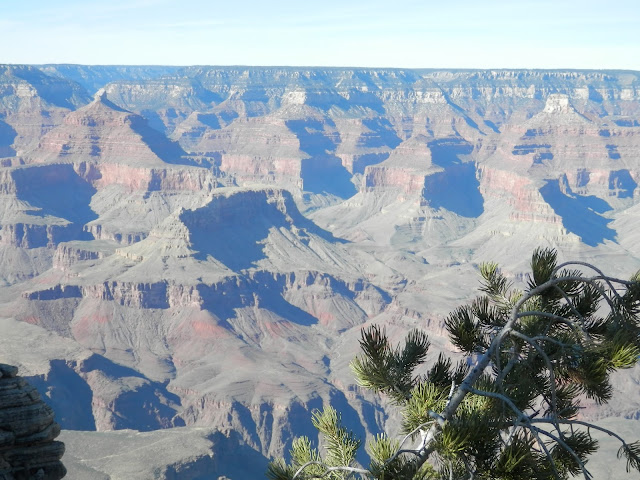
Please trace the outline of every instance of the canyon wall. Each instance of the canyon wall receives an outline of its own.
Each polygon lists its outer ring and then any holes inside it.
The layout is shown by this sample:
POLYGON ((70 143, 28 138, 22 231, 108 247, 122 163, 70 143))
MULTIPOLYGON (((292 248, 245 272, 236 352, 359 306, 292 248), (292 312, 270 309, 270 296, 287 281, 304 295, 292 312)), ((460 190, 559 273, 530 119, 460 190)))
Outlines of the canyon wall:
MULTIPOLYGON (((479 262, 496 260, 516 283, 524 282, 527 258, 536 246, 557 247, 561 258, 594 262, 610 273, 627 277, 640 267, 638 185, 640 178, 640 73, 599 71, 439 70, 254 67, 112 67, 48 66, 0 66, 0 333, 0 361, 18 364, 56 411, 63 429, 101 431, 131 429, 146 432, 170 428, 209 429, 192 437, 196 449, 241 449, 262 467, 268 457, 285 453, 296 435, 314 435, 309 412, 329 403, 343 412, 347 426, 363 437, 394 425, 386 400, 358 388, 349 369, 363 325, 383 324, 395 342, 415 327, 430 331, 434 353, 454 351, 441 326, 447 312, 476 295, 479 262)), ((637 418, 640 408, 637 370, 615 380, 622 393, 611 401, 606 414, 637 418)), ((204 453, 190 466, 170 464, 196 473, 211 467, 234 479, 241 475, 204 453)))

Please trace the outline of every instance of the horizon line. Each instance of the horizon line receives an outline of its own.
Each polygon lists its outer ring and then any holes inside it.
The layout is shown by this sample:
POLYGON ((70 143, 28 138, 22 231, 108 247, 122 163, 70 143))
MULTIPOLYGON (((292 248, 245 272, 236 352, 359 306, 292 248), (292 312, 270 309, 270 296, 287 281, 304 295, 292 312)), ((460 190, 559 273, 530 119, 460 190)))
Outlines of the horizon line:
POLYGON ((344 66, 322 65, 290 65, 264 64, 260 65, 242 64, 175 64, 115 63, 94 63, 58 62, 26 63, 0 63, 3 66, 31 66, 35 67, 48 66, 75 66, 98 67, 138 67, 191 68, 205 67, 214 68, 250 68, 263 69, 271 68, 294 69, 321 69, 344 70, 384 70, 407 71, 530 71, 567 72, 626 72, 640 73, 640 70, 625 68, 591 68, 569 67, 395 67, 373 66, 344 66))

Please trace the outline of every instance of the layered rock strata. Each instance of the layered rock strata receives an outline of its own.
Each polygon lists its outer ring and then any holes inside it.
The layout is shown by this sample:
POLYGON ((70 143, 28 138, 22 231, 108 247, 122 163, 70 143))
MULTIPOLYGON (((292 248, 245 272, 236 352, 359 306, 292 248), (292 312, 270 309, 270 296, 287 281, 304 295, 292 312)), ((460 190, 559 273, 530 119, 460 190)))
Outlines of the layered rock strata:
MULTIPOLYGON (((362 326, 383 324, 396 342, 412 327, 429 331, 434 352, 452 353, 442 328, 442 318, 477 292, 477 266, 484 261, 498 261, 515 284, 523 280, 527 256, 538 246, 558 248, 563 259, 577 259, 605 266, 607 272, 624 278, 640 266, 638 219, 640 212, 640 76, 637 72, 396 70, 333 68, 163 67, 42 67, 0 67, 0 315, 0 344, 0 361, 19 364, 56 410, 62 428, 90 430, 124 429, 153 430, 185 424, 235 435, 260 458, 285 454, 294 436, 315 434, 309 422, 311 410, 330 404, 345 413, 344 419, 360 437, 381 431, 387 421, 383 401, 360 391, 348 366, 356 351, 362 326), (83 93, 63 76, 92 90, 83 93)), ((606 413, 634 417, 640 410, 637 372, 627 377, 606 413)), ((214 462, 231 462, 227 455, 214 456, 214 462)), ((228 473, 234 480, 255 477, 228 473)))
POLYGON ((0 480, 57 480, 66 476, 66 470, 61 461, 64 451, 64 443, 54 440, 60 433, 60 427, 54 420, 54 414, 51 408, 44 403, 36 389, 25 380, 17 375, 18 369, 12 365, 0 364, 0 480))

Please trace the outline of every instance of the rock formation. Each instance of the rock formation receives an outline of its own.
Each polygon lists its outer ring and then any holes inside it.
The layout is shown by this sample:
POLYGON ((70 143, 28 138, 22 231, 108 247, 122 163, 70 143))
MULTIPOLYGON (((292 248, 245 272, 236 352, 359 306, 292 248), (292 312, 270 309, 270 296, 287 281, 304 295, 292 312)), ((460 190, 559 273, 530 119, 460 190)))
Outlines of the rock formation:
POLYGON ((37 390, 17 374, 18 368, 5 364, 0 364, 0 478, 4 480, 56 480, 64 477, 67 471, 60 460, 64 452, 64 443, 54 440, 60 433, 60 427, 54 420, 54 414, 51 408, 42 401, 37 390))
POLYGON ((54 159, 61 160, 83 160, 95 158, 98 162, 123 163, 156 166, 161 166, 165 163, 184 163, 180 157, 186 154, 180 147, 155 130, 151 128, 143 117, 123 109, 108 100, 105 90, 101 89, 95 95, 93 102, 67 115, 60 126, 53 129, 42 137, 38 147, 31 155, 34 162, 49 162, 54 159))

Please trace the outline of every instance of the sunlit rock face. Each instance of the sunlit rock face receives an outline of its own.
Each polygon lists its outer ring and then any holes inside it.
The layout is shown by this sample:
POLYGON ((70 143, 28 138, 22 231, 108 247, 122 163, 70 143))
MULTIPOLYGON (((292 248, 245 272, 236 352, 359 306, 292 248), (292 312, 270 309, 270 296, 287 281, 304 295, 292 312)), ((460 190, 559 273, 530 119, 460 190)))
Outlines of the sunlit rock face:
MULTIPOLYGON (((189 459, 185 449, 146 457, 168 479, 176 472, 197 478, 206 468, 228 478, 258 478, 269 456, 284 454, 296 435, 316 436, 309 420, 312 409, 330 404, 342 411, 346 424, 361 436, 395 426, 385 400, 356 387, 348 364, 357 351, 360 328, 382 323, 395 342, 414 326, 430 331, 434 353, 452 351, 441 323, 447 312, 476 295, 478 263, 497 260, 516 283, 525 281, 526 261, 535 246, 556 247, 562 258, 594 262, 610 273, 627 277, 640 267, 639 199, 640 165, 640 75, 633 72, 525 71, 458 71, 321 68, 172 67, 0 66, 0 361, 16 363, 54 409, 63 428, 98 431, 89 436, 69 436, 74 446, 110 430, 134 429, 145 434, 123 433, 122 442, 150 445, 183 434, 196 453, 189 459), (224 462, 232 450, 252 459, 253 471, 224 462)), ((621 391, 605 409, 607 415, 639 416, 637 371, 615 379, 621 391)), ((75 452, 73 472, 80 478, 120 471, 75 452)), ((101 439, 117 463, 117 435, 101 439)), ((141 479, 152 470, 128 457, 141 479)), ((599 410, 589 407, 583 415, 593 418, 599 410)))

